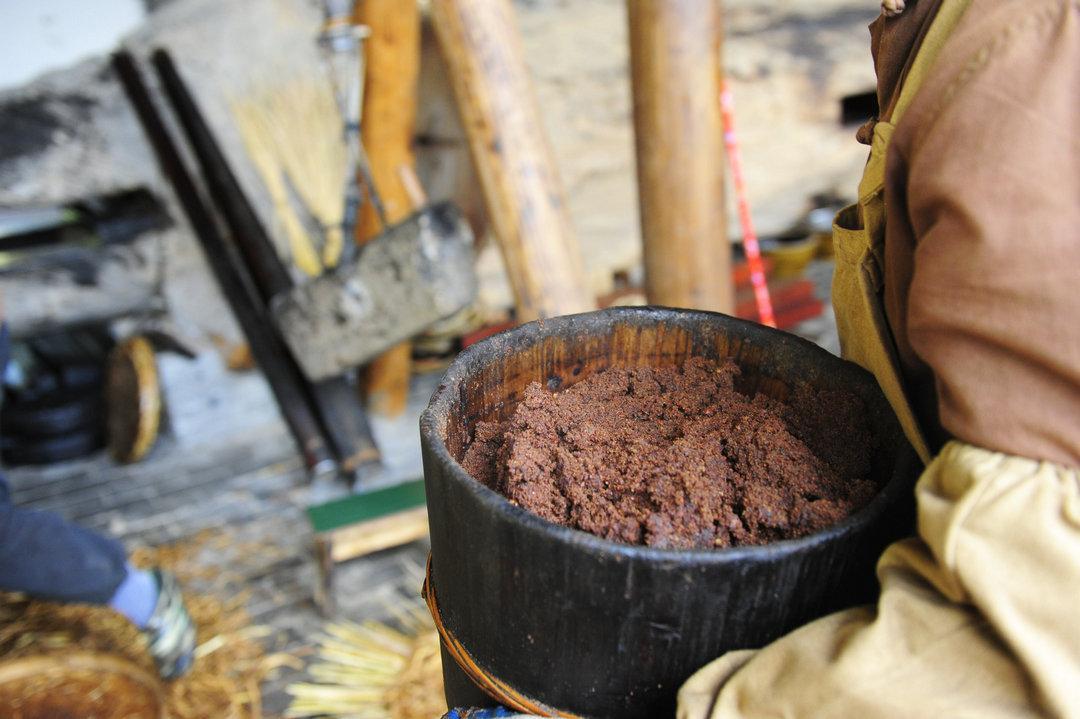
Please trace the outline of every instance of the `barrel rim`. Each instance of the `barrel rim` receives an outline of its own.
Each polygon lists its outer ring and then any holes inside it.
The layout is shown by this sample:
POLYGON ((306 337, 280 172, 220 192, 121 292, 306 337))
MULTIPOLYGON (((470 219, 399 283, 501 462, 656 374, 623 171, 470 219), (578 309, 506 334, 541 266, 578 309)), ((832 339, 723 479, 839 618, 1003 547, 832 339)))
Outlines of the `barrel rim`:
MULTIPOLYGON (((561 543, 627 559, 700 565, 724 565, 748 560, 775 561, 827 544, 867 527, 903 490, 917 460, 913 450, 906 443, 898 448, 892 474, 870 502, 840 522, 803 537, 756 545, 702 549, 661 548, 621 543, 549 521, 517 505, 471 476, 449 451, 444 431, 458 387, 474 369, 489 362, 484 354, 494 345, 503 345, 506 350, 518 349, 550 336, 553 332, 579 323, 604 325, 622 321, 634 324, 658 324, 664 321, 719 320, 749 337, 763 337, 817 354, 835 366, 837 372, 848 374, 859 382, 876 382, 872 374, 855 364, 834 355, 814 343, 792 334, 718 312, 649 305, 629 307, 617 307, 533 321, 502 331, 463 350, 449 366, 419 420, 422 441, 451 477, 479 503, 504 519, 520 524, 522 529, 561 543)), ((903 440, 903 434, 890 408, 886 428, 903 440)), ((877 402, 888 404, 881 394, 877 402)))

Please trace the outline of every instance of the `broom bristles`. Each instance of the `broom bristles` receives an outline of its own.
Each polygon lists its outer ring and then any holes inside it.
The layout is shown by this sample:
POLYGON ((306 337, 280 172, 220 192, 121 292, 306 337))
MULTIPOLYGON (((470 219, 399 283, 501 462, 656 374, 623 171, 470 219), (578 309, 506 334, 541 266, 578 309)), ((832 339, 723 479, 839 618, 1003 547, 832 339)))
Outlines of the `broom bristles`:
POLYGON ((232 111, 245 146, 271 197, 277 219, 288 241, 295 263, 308 275, 317 275, 324 266, 332 266, 340 254, 343 240, 341 229, 348 164, 348 156, 339 109, 329 84, 314 77, 297 76, 271 85, 258 86, 246 95, 231 102, 232 111), (322 227, 325 240, 321 258, 316 249, 316 241, 305 228, 290 201, 288 187, 290 183, 307 210, 322 227))

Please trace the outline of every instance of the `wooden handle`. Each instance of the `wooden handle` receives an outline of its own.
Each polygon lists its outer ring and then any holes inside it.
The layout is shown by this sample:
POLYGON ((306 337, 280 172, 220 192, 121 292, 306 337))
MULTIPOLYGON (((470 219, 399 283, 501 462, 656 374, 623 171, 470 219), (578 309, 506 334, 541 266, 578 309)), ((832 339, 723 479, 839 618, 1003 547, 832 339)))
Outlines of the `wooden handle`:
POLYGON ((627 0, 639 195, 647 298, 650 303, 732 313, 734 304, 731 276, 731 249, 727 236, 724 203, 724 148, 720 98, 721 9, 718 0, 627 0))
MULTIPOLYGON (((361 0, 356 7, 355 21, 370 28, 370 34, 364 43, 366 74, 361 129, 361 140, 367 152, 373 179, 385 208, 387 221, 393 224, 407 217, 412 209, 412 202, 401 179, 400 169, 403 165, 412 167, 415 162, 412 146, 416 118, 420 49, 420 8, 415 0, 361 0)), ((368 365, 363 381, 371 411, 388 416, 398 416, 405 410, 411 373, 411 343, 405 342, 389 350, 368 365)), ((357 242, 362 243, 376 236, 383 228, 370 202, 362 208, 357 229, 357 242)))
POLYGON ((525 65, 522 46, 509 0, 432 0, 431 9, 435 31, 449 71, 452 86, 492 222, 516 301, 518 317, 522 321, 595 309, 595 303, 589 291, 579 251, 552 154, 539 120, 539 112, 525 65))

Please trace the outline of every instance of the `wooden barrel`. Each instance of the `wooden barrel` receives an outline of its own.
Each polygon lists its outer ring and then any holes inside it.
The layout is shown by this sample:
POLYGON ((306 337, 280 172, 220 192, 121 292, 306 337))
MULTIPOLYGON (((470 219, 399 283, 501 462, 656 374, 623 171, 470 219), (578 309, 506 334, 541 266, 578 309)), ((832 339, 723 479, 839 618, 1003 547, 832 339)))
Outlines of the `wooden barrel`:
POLYGON ((473 705, 485 698, 474 689, 478 682, 503 702, 543 712, 593 717, 673 717, 677 689, 695 670, 728 650, 761 646, 815 617, 873 598, 874 565, 885 545, 913 529, 913 484, 919 466, 872 375, 795 336, 716 313, 647 307, 611 309, 529 323, 469 347, 453 362, 420 421, 432 547, 426 596, 443 630, 447 698, 449 706, 473 705), (863 399, 876 446, 871 471, 884 487, 873 501, 845 521, 807 537, 760 546, 688 551, 624 545, 548 522, 516 506, 469 476, 456 461, 477 420, 506 419, 530 382, 538 381, 553 389, 565 388, 609 366, 678 366, 695 355, 711 359, 730 357, 741 367, 740 391, 784 398, 800 383, 850 392, 863 399))

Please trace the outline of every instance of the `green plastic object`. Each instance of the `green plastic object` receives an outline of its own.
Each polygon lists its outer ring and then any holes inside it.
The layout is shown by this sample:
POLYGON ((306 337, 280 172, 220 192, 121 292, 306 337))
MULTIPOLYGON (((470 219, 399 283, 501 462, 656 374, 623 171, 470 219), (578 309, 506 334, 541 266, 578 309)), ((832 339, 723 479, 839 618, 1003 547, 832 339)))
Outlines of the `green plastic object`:
POLYGON ((327 532, 345 526, 383 517, 403 511, 422 506, 426 503, 424 480, 418 479, 387 488, 353 495, 337 500, 309 507, 307 513, 315 533, 327 532))

